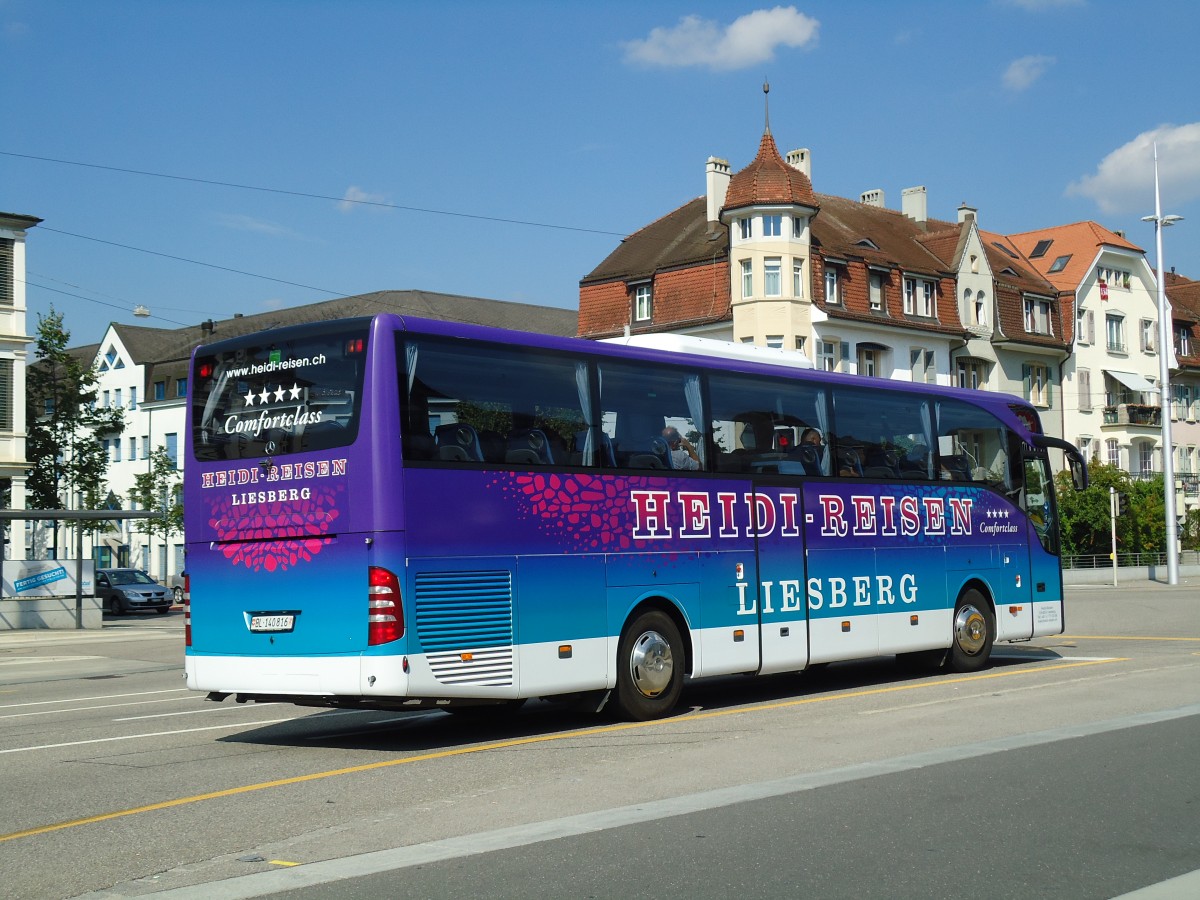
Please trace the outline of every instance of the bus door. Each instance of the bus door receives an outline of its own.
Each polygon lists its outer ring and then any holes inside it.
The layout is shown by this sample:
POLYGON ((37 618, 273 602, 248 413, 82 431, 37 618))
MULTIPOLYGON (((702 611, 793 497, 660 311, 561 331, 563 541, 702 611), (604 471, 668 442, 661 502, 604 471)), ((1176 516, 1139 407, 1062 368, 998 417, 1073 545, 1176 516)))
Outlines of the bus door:
POLYGON ((753 488, 751 527, 755 534, 758 568, 756 605, 761 643, 761 674, 798 670, 808 665, 809 657, 806 587, 807 581, 801 492, 798 482, 785 487, 755 482, 753 488))
POLYGON ((1026 455, 1023 460, 1024 485, 1021 496, 1027 522, 1029 571, 1029 587, 1032 604, 1029 636, 1035 636, 1060 633, 1063 627, 1063 604, 1059 539, 1054 488, 1047 456, 1044 452, 1038 455, 1026 455))

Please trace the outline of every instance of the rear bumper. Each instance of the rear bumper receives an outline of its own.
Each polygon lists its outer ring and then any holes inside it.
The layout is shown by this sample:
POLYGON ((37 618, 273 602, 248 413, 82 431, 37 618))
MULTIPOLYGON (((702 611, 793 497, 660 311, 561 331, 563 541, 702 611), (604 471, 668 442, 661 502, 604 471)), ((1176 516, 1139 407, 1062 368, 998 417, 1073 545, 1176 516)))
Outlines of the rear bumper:
POLYGON ((298 657, 270 658, 189 654, 184 658, 187 688, 199 691, 235 694, 317 697, 334 695, 351 696, 365 695, 404 697, 409 691, 409 678, 403 671, 403 658, 399 656, 377 657, 352 656, 298 657))

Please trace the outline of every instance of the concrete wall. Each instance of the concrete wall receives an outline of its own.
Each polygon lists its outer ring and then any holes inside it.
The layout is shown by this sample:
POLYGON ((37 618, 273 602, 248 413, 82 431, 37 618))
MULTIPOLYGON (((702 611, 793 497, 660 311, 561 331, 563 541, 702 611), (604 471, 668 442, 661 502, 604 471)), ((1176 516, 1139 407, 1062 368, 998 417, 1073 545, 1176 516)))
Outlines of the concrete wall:
MULTIPOLYGON (((0 598, 0 632, 21 629, 42 629, 73 630, 77 629, 76 597, 63 598, 39 598, 16 600, 0 598)), ((82 599, 82 620, 84 629, 102 629, 102 612, 97 597, 85 595, 82 599)))

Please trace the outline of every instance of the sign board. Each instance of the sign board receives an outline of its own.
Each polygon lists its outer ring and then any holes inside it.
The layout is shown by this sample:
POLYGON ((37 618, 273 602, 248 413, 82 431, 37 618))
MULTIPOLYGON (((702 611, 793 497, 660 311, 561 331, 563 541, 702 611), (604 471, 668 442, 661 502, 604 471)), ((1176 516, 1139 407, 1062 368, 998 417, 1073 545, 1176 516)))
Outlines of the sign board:
MULTIPOLYGON (((0 597, 7 599, 33 599, 51 597, 74 597, 76 593, 76 581, 77 561, 72 559, 57 560, 3 560, 0 564, 0 597)), ((94 561, 84 560, 82 566, 82 595, 87 596, 94 594, 94 561)))

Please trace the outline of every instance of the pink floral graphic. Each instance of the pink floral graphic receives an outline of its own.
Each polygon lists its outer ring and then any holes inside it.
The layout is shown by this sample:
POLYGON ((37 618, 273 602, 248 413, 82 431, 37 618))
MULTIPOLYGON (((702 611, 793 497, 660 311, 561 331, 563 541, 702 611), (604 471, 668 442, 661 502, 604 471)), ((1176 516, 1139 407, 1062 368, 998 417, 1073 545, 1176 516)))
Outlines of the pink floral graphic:
POLYGON ((209 525, 214 529, 217 541, 223 543, 222 552, 233 565, 243 565, 252 571, 281 572, 313 559, 331 540, 328 534, 339 515, 337 500, 345 486, 339 485, 312 489, 310 499, 269 503, 233 504, 232 497, 217 499, 210 506, 209 525))
POLYGON ((560 475, 535 473, 496 478, 492 485, 515 497, 522 515, 537 519, 539 530, 556 538, 560 545, 578 550, 623 550, 632 547, 633 511, 628 498, 631 489, 662 487, 666 480, 646 477, 620 477, 579 474, 560 475))

